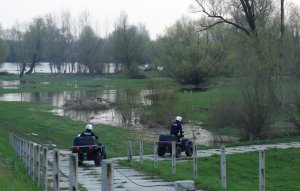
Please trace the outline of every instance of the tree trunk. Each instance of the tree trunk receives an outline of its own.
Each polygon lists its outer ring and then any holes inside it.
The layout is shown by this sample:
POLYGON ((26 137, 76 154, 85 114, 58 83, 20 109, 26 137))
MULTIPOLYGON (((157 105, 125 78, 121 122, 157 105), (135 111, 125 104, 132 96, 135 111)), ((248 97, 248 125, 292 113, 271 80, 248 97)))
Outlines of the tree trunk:
POLYGON ((24 62, 23 61, 22 66, 19 77, 22 78, 24 74, 26 67, 26 62, 24 62))

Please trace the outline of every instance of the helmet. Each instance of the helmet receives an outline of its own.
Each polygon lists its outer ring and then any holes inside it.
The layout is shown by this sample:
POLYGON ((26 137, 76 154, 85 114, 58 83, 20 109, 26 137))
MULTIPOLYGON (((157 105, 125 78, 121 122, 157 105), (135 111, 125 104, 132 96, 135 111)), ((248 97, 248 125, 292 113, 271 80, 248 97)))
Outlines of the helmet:
POLYGON ((86 127, 86 129, 88 129, 92 130, 93 128, 94 127, 90 124, 87 124, 86 127))
POLYGON ((182 121, 182 117, 181 116, 177 116, 176 118, 176 122, 177 121, 181 122, 182 121))

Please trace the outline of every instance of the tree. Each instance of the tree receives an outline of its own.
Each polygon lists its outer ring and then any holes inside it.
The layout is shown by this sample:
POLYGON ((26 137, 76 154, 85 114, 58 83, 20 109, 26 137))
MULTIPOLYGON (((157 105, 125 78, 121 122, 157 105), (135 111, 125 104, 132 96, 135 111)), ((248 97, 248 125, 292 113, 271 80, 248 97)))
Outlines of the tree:
POLYGON ((54 66, 56 68, 58 73, 61 73, 62 68, 64 61, 64 50, 62 45, 63 41, 63 37, 60 30, 57 26, 57 24, 53 17, 51 15, 47 15, 45 18, 45 28, 44 51, 51 68, 50 68, 52 72, 54 66))
POLYGON ((138 73, 137 66, 139 62, 143 62, 144 53, 149 42, 149 35, 147 31, 146 31, 144 27, 139 28, 133 25, 129 25, 128 16, 123 13, 116 24, 115 29, 109 37, 109 41, 111 42, 111 51, 113 59, 116 64, 121 63, 124 68, 126 73, 131 77, 135 77, 138 73))
POLYGON ((22 77, 26 68, 26 53, 25 48, 24 33, 21 29, 21 27, 17 22, 11 29, 7 31, 6 41, 9 46, 9 61, 11 62, 20 63, 21 67, 19 76, 22 77))
POLYGON ((193 8, 196 13, 200 12, 205 14, 208 17, 212 19, 212 23, 205 25, 207 24, 202 25, 204 31, 219 24, 224 23, 228 24, 232 26, 241 31, 247 35, 257 35, 257 26, 260 22, 260 24, 266 23, 266 19, 270 16, 273 10, 273 5, 271 0, 258 1, 256 0, 195 0, 196 4, 197 4, 199 9, 195 7, 193 8))
POLYGON ((0 62, 1 64, 4 60, 7 54, 7 49, 5 44, 3 40, 2 39, 2 28, 0 23, 0 62))
POLYGON ((77 59, 80 64, 84 65, 84 73, 95 73, 97 70, 97 65, 99 62, 98 58, 97 60, 98 50, 99 50, 101 45, 101 41, 95 34, 93 30, 90 26, 86 26, 81 32, 79 37, 78 44, 78 55, 77 59))
POLYGON ((192 84, 197 86, 206 81, 209 75, 210 65, 212 65, 211 59, 208 55, 209 48, 211 44, 211 40, 208 34, 204 32, 200 33, 196 25, 196 22, 187 17, 183 17, 173 25, 167 29, 166 35, 161 37, 157 41, 157 54, 159 58, 159 62, 164 66, 164 70, 168 72, 173 77, 178 81, 183 84, 192 84))
MULTIPOLYGON (((36 64, 46 59, 44 55, 44 51, 45 33, 45 24, 43 18, 36 18, 32 21, 34 22, 29 26, 29 30, 25 32, 24 39, 25 43, 26 57, 26 62, 30 62, 30 67, 26 74, 31 74, 35 68, 36 64)), ((24 71, 20 72, 23 73, 24 71)))
POLYGON ((227 122, 225 117, 223 122, 229 126, 235 126, 244 132, 244 139, 249 140, 262 139, 270 123, 270 114, 271 110, 270 103, 270 97, 274 105, 280 105, 275 90, 275 78, 279 73, 279 58, 277 46, 273 44, 279 45, 280 29, 273 18, 274 8, 273 2, 269 0, 262 1, 256 0, 195 0, 199 10, 195 12, 203 12, 211 20, 208 22, 200 23, 204 31, 223 23, 232 26, 235 31, 236 38, 233 51, 235 51, 234 59, 236 59, 237 63, 235 72, 240 79, 240 84, 237 95, 235 97, 236 102, 230 102, 230 98, 234 95, 229 95, 224 104, 219 104, 224 108, 217 108, 230 115, 235 119, 227 122), (237 107, 229 107, 225 104, 235 104, 237 107))

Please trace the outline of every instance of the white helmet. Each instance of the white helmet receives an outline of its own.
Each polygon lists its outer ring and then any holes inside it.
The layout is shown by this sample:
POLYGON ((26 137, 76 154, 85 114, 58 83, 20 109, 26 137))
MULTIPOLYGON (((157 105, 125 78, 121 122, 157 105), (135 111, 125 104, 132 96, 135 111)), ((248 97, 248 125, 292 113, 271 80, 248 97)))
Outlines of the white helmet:
POLYGON ((177 121, 181 122, 182 121, 182 117, 181 116, 177 116, 176 119, 177 121))
POLYGON ((90 124, 87 124, 86 127, 86 129, 88 129, 92 130, 93 128, 94 127, 90 124))

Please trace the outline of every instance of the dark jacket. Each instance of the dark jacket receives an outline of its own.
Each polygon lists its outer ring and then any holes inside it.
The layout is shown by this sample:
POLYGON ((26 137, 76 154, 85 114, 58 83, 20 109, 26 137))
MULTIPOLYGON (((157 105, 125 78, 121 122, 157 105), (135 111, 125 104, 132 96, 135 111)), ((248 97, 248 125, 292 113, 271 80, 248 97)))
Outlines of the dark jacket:
POLYGON ((173 135, 174 135, 179 138, 179 134, 182 135, 183 133, 182 129, 181 122, 176 120, 174 123, 172 123, 170 130, 170 134, 173 135))
POLYGON ((98 136, 96 136, 94 132, 92 130, 88 129, 87 129, 81 133, 80 136, 81 137, 90 136, 94 136, 96 140, 97 138, 98 140, 98 136))

